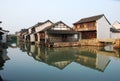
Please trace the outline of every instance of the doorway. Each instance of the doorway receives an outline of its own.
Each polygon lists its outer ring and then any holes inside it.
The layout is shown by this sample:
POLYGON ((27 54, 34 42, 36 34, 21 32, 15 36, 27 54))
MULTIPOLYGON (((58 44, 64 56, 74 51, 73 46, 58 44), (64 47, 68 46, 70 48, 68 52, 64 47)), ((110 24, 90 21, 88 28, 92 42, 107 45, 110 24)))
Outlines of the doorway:
POLYGON ((67 35, 62 35, 62 42, 66 42, 67 40, 67 35))

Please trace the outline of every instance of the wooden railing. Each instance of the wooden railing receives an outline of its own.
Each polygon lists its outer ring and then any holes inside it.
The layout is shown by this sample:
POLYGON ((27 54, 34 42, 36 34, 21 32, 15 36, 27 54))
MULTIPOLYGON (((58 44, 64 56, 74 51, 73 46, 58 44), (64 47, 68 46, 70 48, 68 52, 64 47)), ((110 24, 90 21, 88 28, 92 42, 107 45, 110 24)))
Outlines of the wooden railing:
POLYGON ((77 31, 85 31, 96 30, 96 27, 86 27, 82 28, 74 29, 77 31))

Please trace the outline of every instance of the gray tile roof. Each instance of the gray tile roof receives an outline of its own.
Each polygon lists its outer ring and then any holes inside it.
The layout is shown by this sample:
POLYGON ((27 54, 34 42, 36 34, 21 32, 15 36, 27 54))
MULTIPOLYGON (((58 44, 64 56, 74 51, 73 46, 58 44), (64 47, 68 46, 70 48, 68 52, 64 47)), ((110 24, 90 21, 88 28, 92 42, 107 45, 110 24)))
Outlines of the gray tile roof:
MULTIPOLYGON (((47 27, 40 31, 38 32, 40 32, 47 31, 48 33, 55 34, 77 34, 79 32, 77 32, 67 25, 61 21, 60 21, 56 23, 55 23, 52 25, 47 27), (51 28, 59 24, 59 23, 63 23, 64 24, 69 28, 71 29, 69 30, 51 30, 51 28)), ((39 33, 37 32, 35 32, 34 34, 39 33)))
POLYGON ((71 28, 67 25, 61 21, 58 22, 54 23, 53 25, 49 26, 42 30, 43 31, 45 31, 59 24, 59 23, 63 23, 64 24, 71 29, 73 28, 71 28))
POLYGON ((116 33, 120 33, 120 30, 116 29, 113 27, 111 27, 110 30, 111 32, 116 33))
POLYGON ((28 28, 28 29, 32 28, 31 29, 35 27, 37 27, 46 23, 47 22, 49 22, 54 23, 52 21, 48 20, 44 21, 46 22, 39 22, 31 27, 28 28))
POLYGON ((101 15, 93 16, 91 17, 83 18, 75 23, 73 24, 78 24, 82 23, 95 21, 99 19, 105 15, 103 14, 101 15))

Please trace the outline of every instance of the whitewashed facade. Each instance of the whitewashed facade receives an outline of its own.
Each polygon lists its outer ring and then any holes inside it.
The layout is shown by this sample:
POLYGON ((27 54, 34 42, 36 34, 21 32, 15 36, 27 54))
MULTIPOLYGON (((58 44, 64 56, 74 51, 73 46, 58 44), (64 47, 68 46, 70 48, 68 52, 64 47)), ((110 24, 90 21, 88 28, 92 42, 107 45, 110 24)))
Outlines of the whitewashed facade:
POLYGON ((60 21, 42 30, 45 32, 45 38, 46 40, 49 39, 49 42, 67 42, 74 41, 78 40, 78 33, 75 31, 70 27, 61 21, 60 21))
POLYGON ((84 39, 94 39, 92 38, 101 39, 106 39, 110 38, 110 30, 111 24, 110 23, 104 15, 103 13, 102 15, 98 15, 85 18, 82 18, 82 19, 78 21, 73 24, 74 26, 74 30, 78 32, 79 32, 79 40, 84 39))
POLYGON ((48 20, 44 22, 40 25, 35 27, 35 32, 31 34, 30 37, 31 41, 30 39, 30 42, 35 42, 36 41, 35 38, 35 33, 37 34, 38 40, 37 40, 39 43, 40 39, 39 33, 36 32, 39 32, 46 28, 47 27, 52 25, 53 23, 49 20, 48 20))
POLYGON ((24 41, 28 41, 26 42, 30 41, 30 35, 32 32, 32 27, 31 27, 27 29, 27 32, 25 32, 24 37, 24 41))
POLYGON ((42 24, 36 27, 35 26, 35 31, 38 32, 42 30, 46 27, 51 26, 53 23, 49 20, 46 21, 42 24))
POLYGON ((116 39, 120 39, 120 32, 116 33, 117 32, 111 32, 111 38, 116 39))
POLYGON ((35 42, 35 38, 34 34, 31 34, 30 37, 30 42, 35 42))
POLYGON ((105 17, 104 15, 103 17, 102 17, 96 21, 97 28, 96 26, 97 30, 97 39, 103 39, 110 38, 110 29, 111 25, 105 17))
POLYGON ((32 33, 32 29, 31 31, 32 28, 29 28, 28 31, 29 34, 32 33))
POLYGON ((116 20, 112 26, 116 29, 120 29, 120 23, 117 21, 116 20))
POLYGON ((112 29, 110 34, 111 36, 111 38, 116 39, 120 39, 120 24, 117 20, 112 26, 111 29, 112 29))

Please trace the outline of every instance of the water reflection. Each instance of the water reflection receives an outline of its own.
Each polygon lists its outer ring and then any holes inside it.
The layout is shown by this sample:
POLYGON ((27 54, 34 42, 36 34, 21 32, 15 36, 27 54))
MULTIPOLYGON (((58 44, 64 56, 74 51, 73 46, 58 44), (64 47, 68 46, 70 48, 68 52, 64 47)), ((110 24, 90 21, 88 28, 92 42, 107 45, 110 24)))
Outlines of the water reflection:
POLYGON ((0 81, 3 81, 2 77, 0 75, 0 81))
POLYGON ((4 65, 5 61, 6 61, 10 59, 7 55, 7 48, 0 47, 0 70, 4 68, 2 68, 4 65))
MULTIPOLYGON (((0 44, 0 70, 1 70, 5 69, 2 67, 4 67, 4 63, 8 60, 10 60, 10 59, 7 55, 7 46, 1 46, 0 44)), ((4 81, 3 80, 1 76, 0 74, 0 81, 4 81)))
POLYGON ((118 51, 116 50, 111 51, 110 49, 110 51, 103 49, 105 48, 99 47, 84 46, 80 47, 72 47, 56 48, 47 48, 35 45, 29 44, 19 44, 22 46, 19 46, 22 51, 27 53, 28 55, 33 57, 36 61, 42 62, 57 68, 62 70, 63 69, 73 62, 77 63, 88 68, 89 68, 103 72, 104 72, 106 68, 109 64, 111 60, 110 61, 110 57, 119 58, 120 56, 118 51))

